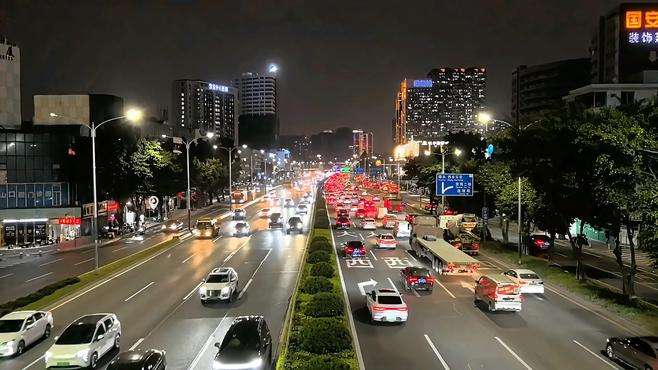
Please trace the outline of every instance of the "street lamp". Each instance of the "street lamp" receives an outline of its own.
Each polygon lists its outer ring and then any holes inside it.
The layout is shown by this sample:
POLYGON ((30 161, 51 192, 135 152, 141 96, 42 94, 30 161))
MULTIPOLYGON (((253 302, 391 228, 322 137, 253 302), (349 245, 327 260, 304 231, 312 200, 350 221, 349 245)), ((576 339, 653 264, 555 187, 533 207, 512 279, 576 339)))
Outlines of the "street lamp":
MULTIPOLYGON (((133 108, 126 110, 124 115, 108 119, 99 123, 97 126, 93 121, 90 127, 90 133, 92 141, 92 167, 93 189, 93 212, 94 214, 92 222, 92 236, 95 246, 95 270, 98 270, 99 266, 98 239, 98 227, 97 187, 96 164, 96 156, 95 145, 96 131, 103 125, 109 122, 125 119, 132 122, 136 122, 142 119, 143 114, 141 110, 133 108)), ((48 115, 53 118, 62 116, 56 113, 52 112, 48 115)))
POLYGON ((214 149, 222 149, 227 151, 228 155, 228 159, 229 179, 229 208, 233 207, 232 206, 232 151, 238 148, 234 147, 225 147, 216 145, 212 145, 214 149))

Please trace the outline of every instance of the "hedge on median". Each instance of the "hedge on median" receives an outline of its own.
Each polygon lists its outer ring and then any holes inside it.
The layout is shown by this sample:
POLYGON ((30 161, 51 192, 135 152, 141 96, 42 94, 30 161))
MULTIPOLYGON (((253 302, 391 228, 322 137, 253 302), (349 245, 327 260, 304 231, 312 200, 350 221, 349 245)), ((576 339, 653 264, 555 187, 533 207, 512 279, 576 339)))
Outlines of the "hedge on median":
POLYGON ((317 251, 324 251, 328 253, 331 253, 333 248, 332 244, 328 241, 324 240, 316 240, 312 242, 311 243, 308 248, 308 253, 313 253, 317 251))
POLYGON ((332 317, 341 316, 344 312, 344 303, 342 298, 338 294, 330 292, 318 292, 312 296, 310 301, 304 306, 304 312, 307 316, 314 317, 332 317))
POLYGON ((300 330, 300 346, 302 350, 317 354, 326 354, 339 352, 351 348, 352 340, 349 331, 345 325, 341 320, 333 318, 316 318, 314 319, 308 319, 306 323, 300 330))
POLYGON ((329 292, 333 290, 333 283, 328 278, 320 276, 310 276, 305 278, 301 286, 302 292, 309 294, 315 294, 321 292, 329 292))
POLYGON ((321 262, 329 262, 331 257, 328 251, 324 250, 316 250, 309 254, 307 261, 312 264, 318 263, 321 262))
POLYGON ((321 356, 314 356, 304 363, 298 368, 301 370, 350 370, 350 366, 343 361, 330 355, 323 355, 321 356))
POLYGON ((334 268, 331 263, 325 262, 321 262, 314 264, 311 266, 310 273, 312 276, 322 276, 328 278, 330 278, 334 276, 334 268))
POLYGON ((75 284, 81 281, 78 277, 69 277, 48 285, 26 296, 21 297, 9 302, 0 305, 0 316, 37 301, 53 293, 57 290, 66 286, 75 284))

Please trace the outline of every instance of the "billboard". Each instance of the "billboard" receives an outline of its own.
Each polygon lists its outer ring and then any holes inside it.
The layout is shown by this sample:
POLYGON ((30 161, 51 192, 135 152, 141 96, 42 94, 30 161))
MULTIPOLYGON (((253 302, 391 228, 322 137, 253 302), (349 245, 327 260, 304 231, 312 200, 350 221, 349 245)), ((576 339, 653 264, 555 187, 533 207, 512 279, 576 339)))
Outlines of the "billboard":
POLYGON ((34 95, 34 123, 42 125, 90 125, 90 95, 34 95))
POLYGON ((6 127, 11 126, 21 126, 21 110, 20 87, 20 51, 18 47, 0 42, 0 124, 6 127))

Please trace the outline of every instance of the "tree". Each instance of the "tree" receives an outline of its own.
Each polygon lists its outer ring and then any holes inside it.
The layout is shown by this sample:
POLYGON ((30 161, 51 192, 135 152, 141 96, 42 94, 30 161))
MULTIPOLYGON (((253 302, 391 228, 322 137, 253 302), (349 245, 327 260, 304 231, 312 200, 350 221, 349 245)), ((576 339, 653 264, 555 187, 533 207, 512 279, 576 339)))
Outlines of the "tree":
POLYGON ((209 198, 212 200, 219 189, 223 188, 227 182, 228 171, 222 162, 219 158, 206 158, 204 161, 197 158, 193 158, 193 165, 195 169, 196 177, 196 182, 201 190, 209 195, 209 198))
POLYGON ((177 172, 177 166, 175 166, 174 157, 172 153, 163 149, 160 143, 156 140, 140 139, 137 144, 136 150, 130 157, 130 167, 132 175, 135 195, 142 197, 159 193, 160 188, 155 181, 156 177, 161 177, 162 171, 168 168, 173 172, 177 172))
MULTIPOLYGON (((505 187, 514 182, 511 172, 509 164, 503 161, 495 160, 491 160, 483 163, 475 172, 477 182, 475 183, 479 185, 488 201, 486 204, 489 208, 498 208, 498 204, 501 202, 500 197, 505 187)), ((500 212, 501 214, 499 218, 504 243, 508 243, 509 239, 509 213, 500 212)))

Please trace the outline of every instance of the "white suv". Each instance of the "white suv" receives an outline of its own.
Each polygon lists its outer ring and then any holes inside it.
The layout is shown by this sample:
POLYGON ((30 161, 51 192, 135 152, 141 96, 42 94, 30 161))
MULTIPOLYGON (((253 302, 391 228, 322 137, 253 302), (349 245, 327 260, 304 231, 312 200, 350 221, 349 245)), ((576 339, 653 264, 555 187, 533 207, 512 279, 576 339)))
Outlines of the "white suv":
POLYGON ((109 313, 98 313, 83 316, 73 322, 64 330, 60 336, 55 338, 55 342, 45 354, 44 359, 47 368, 56 367, 70 367, 95 368, 99 359, 113 349, 120 349, 121 325, 115 314, 109 313))
POLYGON ((222 267, 213 269, 201 285, 199 289, 200 297, 202 304, 210 300, 232 300, 237 291, 238 283, 238 276, 236 271, 230 267, 222 267))
POLYGON ((8 314, 0 318, 0 357, 21 355, 26 347, 42 338, 46 338, 50 336, 51 331, 53 324, 52 314, 50 312, 38 311, 17 311, 8 314))

